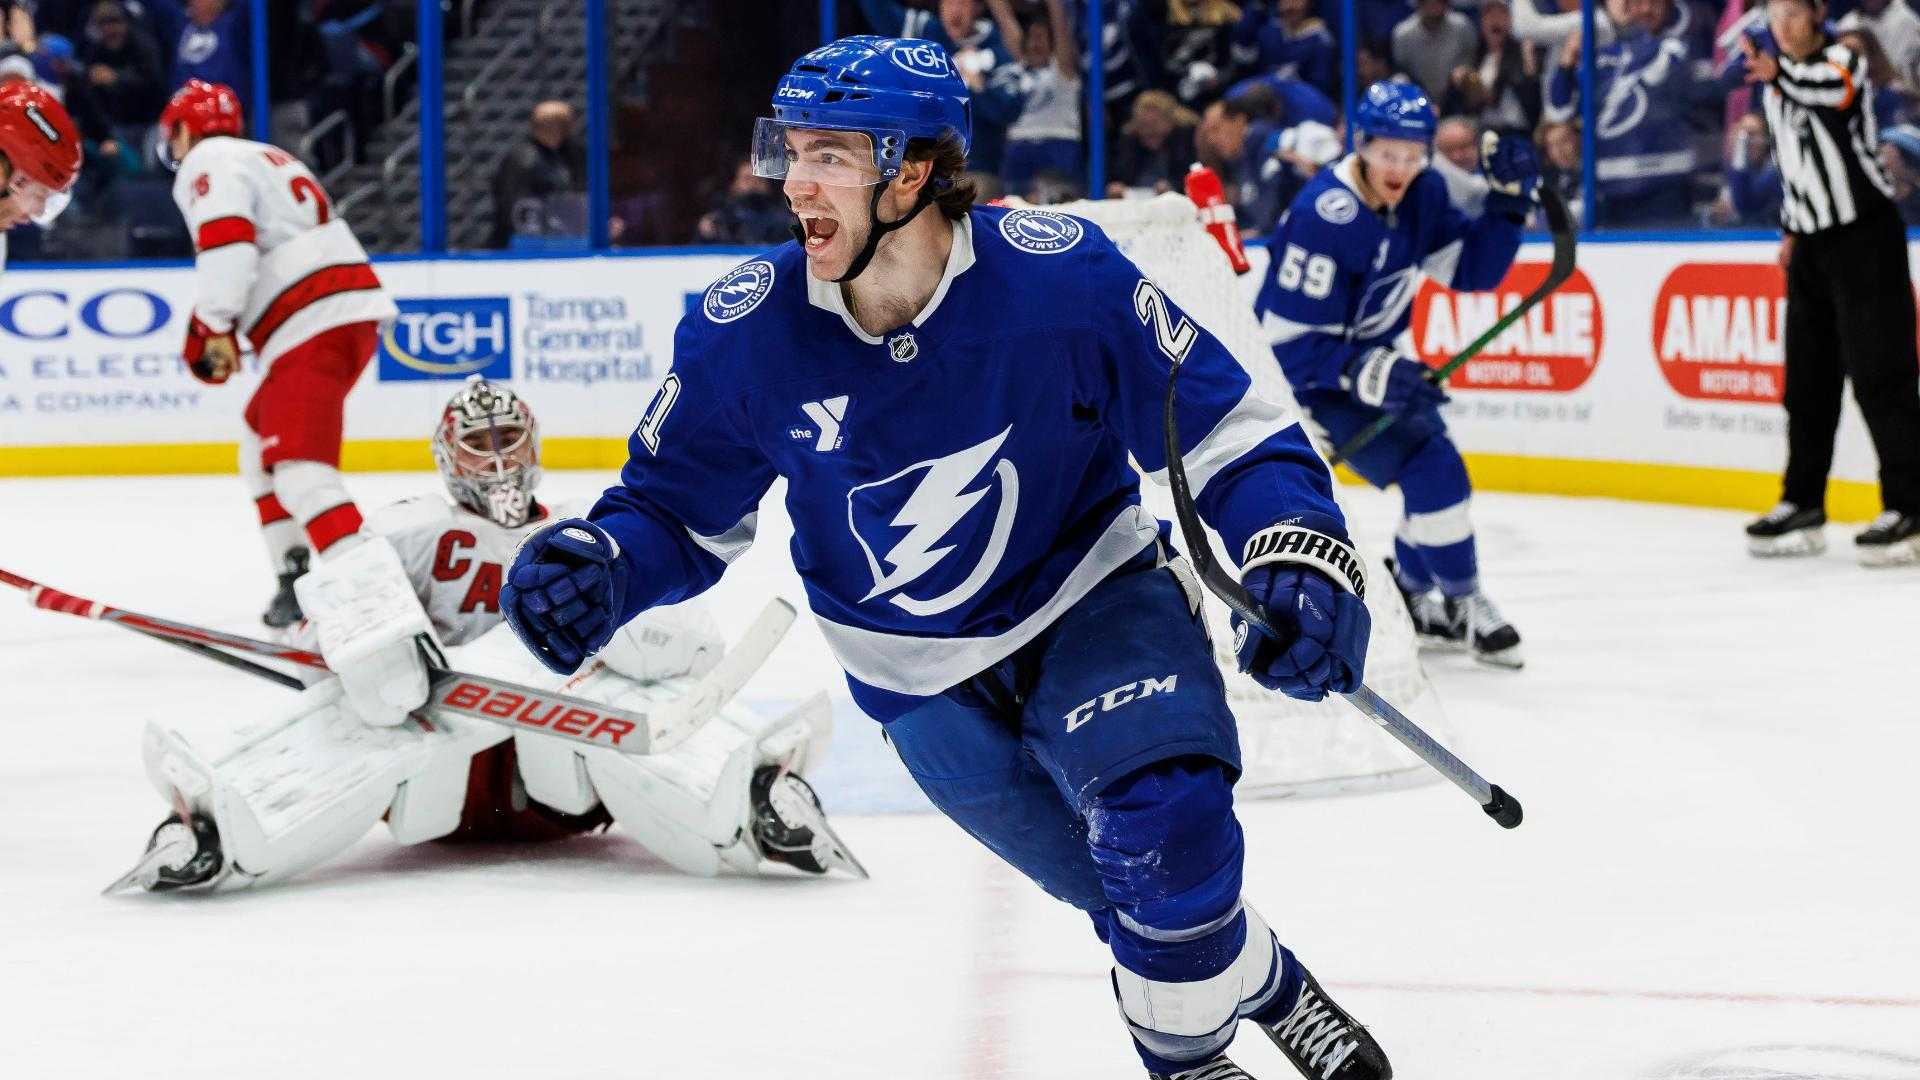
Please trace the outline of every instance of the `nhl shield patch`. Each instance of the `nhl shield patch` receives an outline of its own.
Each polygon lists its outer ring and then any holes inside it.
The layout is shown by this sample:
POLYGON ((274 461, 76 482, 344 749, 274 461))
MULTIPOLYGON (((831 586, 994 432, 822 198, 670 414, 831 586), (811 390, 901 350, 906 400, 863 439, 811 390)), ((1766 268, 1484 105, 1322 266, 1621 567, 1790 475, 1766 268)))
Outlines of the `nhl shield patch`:
POLYGON ((906 363, 916 358, 918 354, 917 342, 912 332, 902 332, 888 339, 887 344, 891 357, 895 362, 906 363))

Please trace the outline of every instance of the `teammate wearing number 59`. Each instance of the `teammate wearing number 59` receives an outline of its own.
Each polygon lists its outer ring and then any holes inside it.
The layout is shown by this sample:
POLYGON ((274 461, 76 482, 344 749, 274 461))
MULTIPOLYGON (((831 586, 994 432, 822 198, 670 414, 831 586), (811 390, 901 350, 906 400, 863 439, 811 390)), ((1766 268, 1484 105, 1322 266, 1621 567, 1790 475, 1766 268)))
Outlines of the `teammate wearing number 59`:
POLYGON ((182 353, 191 372, 205 383, 222 384, 239 370, 244 338, 265 372, 245 411, 239 466, 253 496, 279 589, 262 619, 270 626, 288 626, 301 616, 291 585, 315 554, 321 556, 358 536, 363 518, 338 475, 345 398, 375 351, 380 325, 397 317, 397 309, 347 224, 335 216, 325 193, 307 166, 280 148, 243 139, 240 100, 231 88, 194 79, 176 93, 160 117, 166 160, 178 171, 172 192, 194 238, 197 255, 195 300, 182 353))
POLYGON ((1348 465, 1377 487, 1400 485, 1405 515, 1396 535, 1394 575, 1424 641, 1467 647, 1483 662, 1520 667, 1520 636, 1480 589, 1467 471, 1437 406, 1446 400, 1422 363, 1397 351, 1421 275, 1465 292, 1496 287, 1512 263, 1539 176, 1527 140, 1487 133, 1481 149, 1490 190, 1483 216, 1473 220, 1451 205, 1442 175, 1427 169, 1437 118, 1427 97, 1414 85, 1386 80, 1371 86, 1353 111, 1358 151, 1319 174, 1302 189, 1270 243, 1271 259, 1255 308, 1296 397, 1332 446, 1338 448, 1388 414, 1397 422, 1354 454, 1348 465))
POLYGON ((637 427, 624 473, 584 519, 562 520, 522 544, 501 594, 503 616, 538 657, 568 673, 636 613, 705 591, 754 540, 758 505, 777 476, 786 478, 794 560, 821 628, 863 710, 886 724, 891 743, 922 789, 947 816, 1053 896, 1085 910, 1113 953, 1112 986, 1141 1059, 1155 1076, 1245 1077, 1223 1054, 1241 1018, 1253 1021, 1315 1080, 1379 1080, 1391 1074, 1379 1046, 1329 999, 1240 894, 1245 842, 1231 802, 1240 751, 1191 572, 1169 549, 1167 528, 1143 508, 1133 461, 1164 480, 1168 373, 1182 362, 1175 438, 1201 514, 1242 554, 1243 580, 1280 632, 1241 629, 1240 664, 1262 685, 1313 701, 1359 685, 1368 635, 1364 569, 1350 547, 1328 473, 1291 411, 1264 400, 1220 341, 1180 310, 1092 223, 1051 210, 976 207, 966 170, 970 98, 944 49, 925 40, 853 36, 806 54, 781 81, 753 139, 756 172, 783 181, 796 240, 725 273, 677 328, 672 373, 637 427))

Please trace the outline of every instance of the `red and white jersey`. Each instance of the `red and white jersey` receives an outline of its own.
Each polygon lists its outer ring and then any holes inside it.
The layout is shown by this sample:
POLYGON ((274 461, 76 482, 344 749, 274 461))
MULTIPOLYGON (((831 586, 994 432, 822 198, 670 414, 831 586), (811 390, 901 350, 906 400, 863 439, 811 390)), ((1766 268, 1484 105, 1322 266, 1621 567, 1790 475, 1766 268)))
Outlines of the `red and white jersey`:
POLYGON ((518 528, 509 529, 436 495, 405 499, 375 513, 369 527, 391 540, 442 644, 452 647, 469 643, 502 622, 499 596, 505 573, 522 538, 555 519, 555 511, 541 504, 538 516, 518 528))
POLYGON ((193 236, 197 250, 195 313, 215 333, 238 328, 265 364, 324 330, 358 322, 385 322, 397 317, 397 309, 346 222, 335 216, 328 198, 309 169, 294 156, 274 146, 230 136, 214 136, 197 143, 181 162, 172 192, 193 236))

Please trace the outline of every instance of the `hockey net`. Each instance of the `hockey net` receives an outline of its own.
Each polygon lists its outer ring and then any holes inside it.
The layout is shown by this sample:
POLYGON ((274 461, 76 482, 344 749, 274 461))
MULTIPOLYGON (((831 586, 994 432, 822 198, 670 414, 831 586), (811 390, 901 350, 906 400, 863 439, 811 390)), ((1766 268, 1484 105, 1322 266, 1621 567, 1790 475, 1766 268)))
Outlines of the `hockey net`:
MULTIPOLYGON (((1234 713, 1239 722, 1245 773, 1238 788, 1243 796, 1268 798, 1330 794, 1410 786, 1438 779, 1414 756, 1343 699, 1305 704, 1264 690, 1234 670, 1233 658, 1221 647, 1232 640, 1225 607, 1209 595, 1208 614, 1234 713)), ((1171 192, 1151 200, 1084 201, 1051 208, 1094 221, 1181 307, 1223 342, 1247 371, 1261 395, 1294 406, 1293 398, 1252 313, 1250 285, 1235 276, 1221 248, 1197 221, 1193 202, 1171 192)), ((1366 668, 1367 684, 1441 742, 1452 747, 1456 740, 1437 694, 1421 665, 1411 619, 1377 552, 1368 549, 1347 499, 1340 499, 1371 572, 1367 600, 1373 623, 1366 668)), ((1164 490, 1147 484, 1146 500, 1163 518, 1171 520, 1171 502, 1164 490)))

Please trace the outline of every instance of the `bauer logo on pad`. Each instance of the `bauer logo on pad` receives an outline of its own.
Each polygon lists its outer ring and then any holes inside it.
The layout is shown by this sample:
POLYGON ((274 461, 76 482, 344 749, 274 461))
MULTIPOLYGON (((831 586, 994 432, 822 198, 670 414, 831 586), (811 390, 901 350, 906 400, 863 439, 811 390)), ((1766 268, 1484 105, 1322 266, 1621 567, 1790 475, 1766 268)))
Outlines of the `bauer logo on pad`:
POLYGON ((399 316, 380 339, 378 377, 382 381, 455 380, 478 374, 488 379, 506 380, 512 378, 511 352, 512 334, 510 301, 504 296, 397 300, 399 316))

